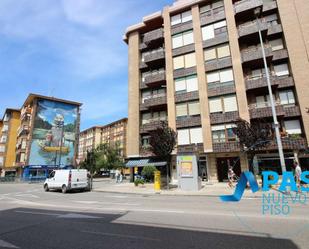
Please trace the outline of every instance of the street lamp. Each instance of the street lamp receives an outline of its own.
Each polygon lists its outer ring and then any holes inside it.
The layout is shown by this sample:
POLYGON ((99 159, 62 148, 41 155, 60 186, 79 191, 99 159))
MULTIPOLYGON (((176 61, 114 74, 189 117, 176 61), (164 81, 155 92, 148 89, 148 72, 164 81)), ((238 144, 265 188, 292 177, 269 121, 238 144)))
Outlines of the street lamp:
POLYGON ((262 35, 260 27, 260 24, 259 17, 261 13, 261 8, 259 7, 254 10, 254 15, 255 13, 258 29, 260 42, 263 58, 266 75, 268 89, 269 93, 270 101, 272 112, 273 119, 278 149, 280 160, 282 172, 286 171, 286 165, 285 163, 283 150, 281 138, 279 128, 279 123, 278 123, 276 111, 272 91, 270 79, 265 53, 262 35))

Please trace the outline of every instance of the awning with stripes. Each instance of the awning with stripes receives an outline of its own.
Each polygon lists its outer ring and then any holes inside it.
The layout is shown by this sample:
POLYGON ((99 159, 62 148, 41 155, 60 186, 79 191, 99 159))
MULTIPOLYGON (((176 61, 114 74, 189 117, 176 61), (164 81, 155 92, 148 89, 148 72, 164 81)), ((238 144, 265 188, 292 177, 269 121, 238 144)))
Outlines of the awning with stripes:
POLYGON ((126 167, 136 167, 153 166, 165 166, 167 163, 163 161, 155 161, 151 159, 131 159, 133 160, 129 160, 126 164, 126 167))

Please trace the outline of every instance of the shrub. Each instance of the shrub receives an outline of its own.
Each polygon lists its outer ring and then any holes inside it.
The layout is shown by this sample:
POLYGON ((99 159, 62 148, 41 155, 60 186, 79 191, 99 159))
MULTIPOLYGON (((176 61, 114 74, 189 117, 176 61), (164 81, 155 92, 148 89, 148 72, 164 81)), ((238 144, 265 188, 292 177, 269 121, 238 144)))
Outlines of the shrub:
POLYGON ((137 179, 134 181, 134 185, 137 186, 140 184, 144 185, 143 184, 145 183, 143 179, 137 179))
POLYGON ((155 170, 156 172, 156 167, 152 166, 148 165, 150 166, 145 166, 142 171, 142 175, 145 179, 147 181, 153 181, 154 175, 155 170))

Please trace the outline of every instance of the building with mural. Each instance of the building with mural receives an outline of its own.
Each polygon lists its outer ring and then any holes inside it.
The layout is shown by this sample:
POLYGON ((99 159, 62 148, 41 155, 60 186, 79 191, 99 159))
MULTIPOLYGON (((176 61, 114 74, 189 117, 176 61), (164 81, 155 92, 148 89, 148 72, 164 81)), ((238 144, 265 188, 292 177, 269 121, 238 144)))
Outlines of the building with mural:
POLYGON ((23 177, 45 177, 52 169, 61 167, 72 167, 76 164, 78 141, 80 114, 80 108, 81 104, 76 102, 44 96, 34 94, 30 94, 24 103, 21 109, 21 123, 17 133, 16 156, 16 165, 23 167, 23 177))

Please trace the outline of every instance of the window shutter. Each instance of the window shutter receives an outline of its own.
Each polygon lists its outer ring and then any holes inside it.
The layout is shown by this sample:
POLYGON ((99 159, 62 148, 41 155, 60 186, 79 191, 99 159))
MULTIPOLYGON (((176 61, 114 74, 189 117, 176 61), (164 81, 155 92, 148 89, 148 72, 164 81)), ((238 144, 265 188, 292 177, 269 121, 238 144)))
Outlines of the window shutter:
POLYGON ((202 128, 191 128, 190 131, 191 144, 203 143, 202 128))
POLYGON ((178 15, 172 16, 171 19, 171 26, 176 25, 181 23, 181 16, 179 13, 178 15))
POLYGON ((299 120, 291 120, 289 121, 284 121, 285 127, 286 130, 288 134, 300 134, 302 133, 300 124, 299 120))
POLYGON ((181 91, 185 91, 186 89, 186 83, 185 78, 177 78, 179 79, 175 79, 175 91, 177 92, 181 91))
POLYGON ((283 40, 280 38, 278 39, 269 41, 270 45, 271 43, 272 51, 280 50, 284 48, 283 44, 283 40))
POLYGON ((198 90, 198 83, 197 76, 195 75, 190 76, 186 77, 186 82, 187 92, 199 91, 198 90))
POLYGON ((225 44, 225 45, 220 46, 217 48, 218 54, 218 58, 221 58, 230 56, 230 53, 229 44, 225 44))
POLYGON ((202 37, 204 41, 210 39, 214 38, 215 36, 214 32, 214 28, 213 25, 209 25, 202 28, 202 37))
POLYGON ((192 16, 191 11, 187 11, 185 12, 184 12, 181 14, 182 18, 182 23, 184 23, 192 20, 192 16))
POLYGON ((229 112, 236 111, 238 110, 237 105, 237 103, 236 96, 232 95, 230 96, 228 96, 224 97, 224 108, 225 112, 229 112))
POLYGON ((214 71, 216 72, 207 73, 207 81, 208 83, 219 82, 220 80, 220 76, 218 71, 214 71))
POLYGON ((208 61, 213 60, 217 58, 216 55, 216 49, 214 48, 210 48, 212 49, 207 49, 204 51, 204 55, 205 61, 208 61))
POLYGON ((182 130, 177 130, 178 138, 178 145, 185 145, 190 144, 189 131, 188 129, 180 129, 182 130))
POLYGON ((225 70, 221 70, 220 73, 220 81, 221 83, 225 82, 229 82, 234 81, 233 70, 231 69, 227 69, 225 70))
POLYGON ((194 103, 189 103, 188 105, 189 115, 200 115, 200 106, 199 102, 192 102, 194 103))
POLYGON ((187 104, 185 103, 183 104, 177 104, 176 107, 176 116, 178 117, 183 116, 187 116, 188 114, 187 108, 187 104))
POLYGON ((225 126, 223 125, 215 125, 211 127, 212 132, 213 131, 216 131, 225 130, 225 126))
POLYGON ((185 57, 185 68, 189 68, 195 66, 196 66, 196 60, 195 53, 189 53, 191 54, 186 54, 185 57))
POLYGON ((226 26, 226 21, 220 21, 222 22, 214 23, 213 25, 215 30, 216 29, 221 28, 226 26))
POLYGON ((176 34, 178 35, 174 35, 172 38, 172 47, 173 49, 183 46, 183 38, 182 34, 176 34))
POLYGON ((288 66, 287 64, 280 64, 282 65, 278 65, 274 66, 274 69, 276 76, 282 76, 289 75, 289 71, 288 66))
POLYGON ((184 56, 177 56, 179 57, 174 57, 173 59, 174 69, 177 69, 184 68, 184 56))
POLYGON ((210 99, 209 102, 210 113, 222 112, 222 107, 221 98, 213 98, 215 99, 210 99))
POLYGON ((193 31, 191 30, 192 31, 184 32, 183 35, 183 46, 191 44, 195 43, 194 42, 193 31))
POLYGON ((279 92, 280 103, 283 105, 285 105, 289 103, 288 100, 287 92, 285 91, 281 91, 283 92, 279 92))

